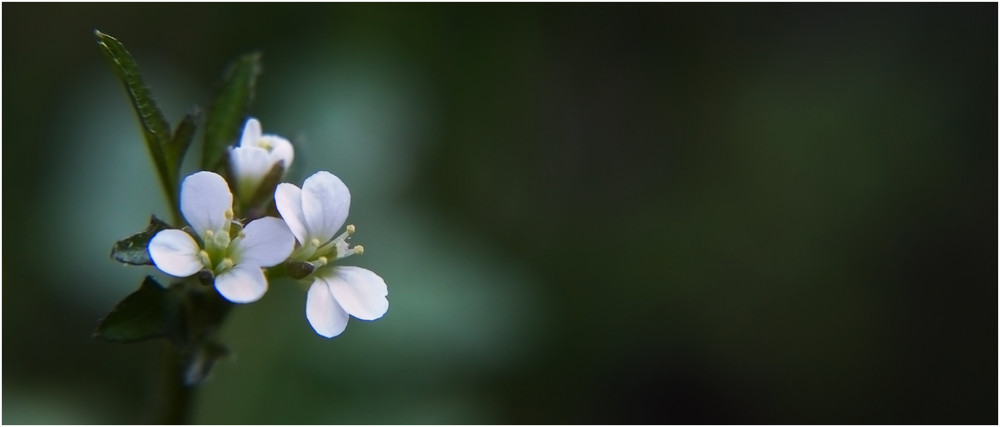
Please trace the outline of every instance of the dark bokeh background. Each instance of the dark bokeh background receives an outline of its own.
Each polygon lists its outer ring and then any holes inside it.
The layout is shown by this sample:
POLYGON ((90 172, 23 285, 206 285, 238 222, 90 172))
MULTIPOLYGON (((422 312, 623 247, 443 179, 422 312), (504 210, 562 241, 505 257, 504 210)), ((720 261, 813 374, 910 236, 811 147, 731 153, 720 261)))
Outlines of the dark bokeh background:
POLYGON ((274 283, 264 301, 236 309, 224 332, 235 356, 221 364, 197 398, 196 421, 210 423, 890 423, 997 424, 997 162, 997 4, 600 4, 84 5, 3 4, 3 422, 8 423, 130 423, 143 421, 159 344, 114 345, 89 338, 94 324, 152 269, 119 267, 106 256, 112 242, 143 227, 150 213, 167 214, 127 99, 94 43, 94 28, 117 37, 131 50, 172 123, 194 105, 206 106, 225 63, 248 50, 261 50, 265 63, 254 111, 268 131, 291 137, 299 147, 292 182, 323 168, 343 177, 354 193, 351 218, 367 254, 346 260, 378 271, 389 283, 391 305, 386 317, 370 324, 353 320, 344 335, 328 342, 313 333, 303 317, 304 293, 292 283, 274 283))

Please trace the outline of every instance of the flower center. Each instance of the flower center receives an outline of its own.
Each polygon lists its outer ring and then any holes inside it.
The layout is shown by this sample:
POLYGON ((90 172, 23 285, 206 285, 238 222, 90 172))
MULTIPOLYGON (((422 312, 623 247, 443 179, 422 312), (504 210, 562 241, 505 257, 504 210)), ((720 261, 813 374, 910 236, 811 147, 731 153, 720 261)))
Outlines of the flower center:
POLYGON ((319 267, 327 264, 332 261, 338 260, 356 254, 361 255, 364 251, 364 247, 359 245, 351 246, 348 242, 349 238, 356 230, 355 225, 347 225, 345 232, 328 242, 324 243, 314 238, 310 240, 305 244, 296 249, 290 257, 291 260, 310 262, 315 267, 319 267))
MULTIPOLYGON (((226 271, 234 266, 238 260, 233 250, 236 245, 232 244, 237 240, 243 238, 243 232, 241 229, 235 241, 230 235, 228 230, 206 230, 202 236, 204 247, 199 253, 199 257, 204 267, 216 276, 226 271)), ((232 215, 231 211, 227 211, 226 214, 227 219, 231 219, 232 215)), ((227 222, 224 228, 228 228, 231 223, 227 222)))

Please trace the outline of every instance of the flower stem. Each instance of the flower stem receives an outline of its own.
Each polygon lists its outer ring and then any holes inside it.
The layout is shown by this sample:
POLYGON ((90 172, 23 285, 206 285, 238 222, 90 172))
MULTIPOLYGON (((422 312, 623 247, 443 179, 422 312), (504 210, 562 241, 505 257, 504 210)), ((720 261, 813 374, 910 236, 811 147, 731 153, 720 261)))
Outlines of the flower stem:
POLYGON ((151 422, 157 424, 189 424, 195 388, 184 383, 184 363, 180 353, 174 345, 165 341, 163 353, 163 375, 160 380, 161 386, 156 409, 153 413, 156 419, 151 422))

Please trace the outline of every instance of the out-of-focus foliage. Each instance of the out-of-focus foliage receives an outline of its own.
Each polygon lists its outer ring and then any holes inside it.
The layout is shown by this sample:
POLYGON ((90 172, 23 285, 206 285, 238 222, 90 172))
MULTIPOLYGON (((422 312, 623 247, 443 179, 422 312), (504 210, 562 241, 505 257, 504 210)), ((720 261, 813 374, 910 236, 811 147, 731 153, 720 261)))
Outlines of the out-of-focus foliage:
POLYGON ((219 93, 209 108, 205 126, 202 165, 202 170, 219 170, 227 147, 235 145, 243 124, 250 112, 257 80, 261 67, 259 54, 251 53, 243 56, 231 65, 230 69, 226 71, 219 93))
POLYGON ((4 422, 131 423, 141 421, 159 348, 150 342, 121 347, 89 338, 98 320, 152 270, 122 266, 107 257, 108 243, 142 228, 149 214, 167 215, 128 103, 91 40, 95 27, 126 41, 166 117, 183 117, 194 101, 207 110, 226 61, 246 52, 260 51, 261 69, 252 111, 276 133, 291 137, 297 148, 290 183, 321 167, 339 175, 352 190, 351 221, 366 255, 347 260, 378 272, 389 285, 390 311, 376 323, 356 321, 334 341, 315 336, 304 317, 305 291, 293 281, 275 281, 259 303, 234 308, 222 335, 231 351, 198 393, 196 421, 210 423, 895 423, 996 424, 996 251, 997 57, 995 4, 938 4, 318 5, 152 5, 4 4, 4 376, 4 422))
POLYGON ((175 328, 177 302, 172 300, 170 294, 154 279, 148 277, 143 282, 138 290, 124 298, 99 324, 94 335, 99 338, 115 342, 135 342, 148 339, 168 337, 175 328))

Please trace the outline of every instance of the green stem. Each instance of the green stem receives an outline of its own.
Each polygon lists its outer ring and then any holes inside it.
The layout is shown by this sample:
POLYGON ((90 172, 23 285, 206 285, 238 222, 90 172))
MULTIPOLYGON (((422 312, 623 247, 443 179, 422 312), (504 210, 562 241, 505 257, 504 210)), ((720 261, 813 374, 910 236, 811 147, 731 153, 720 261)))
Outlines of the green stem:
POLYGON ((233 305, 220 296, 212 286, 210 281, 204 284, 202 279, 193 277, 172 285, 170 289, 181 294, 183 307, 178 314, 183 325, 181 336, 175 336, 165 344, 163 360, 163 375, 160 380, 160 392, 155 413, 157 418, 155 422, 159 424, 186 424, 190 422, 194 395, 198 386, 210 372, 217 360, 225 356, 227 350, 216 340, 218 332, 233 305))
POLYGON ((163 355, 163 376, 161 380, 161 392, 155 413, 156 418, 152 423, 161 424, 190 424, 191 410, 195 388, 184 383, 184 362, 180 353, 172 343, 165 341, 163 355))

